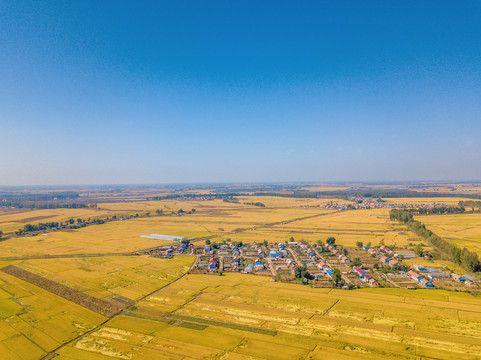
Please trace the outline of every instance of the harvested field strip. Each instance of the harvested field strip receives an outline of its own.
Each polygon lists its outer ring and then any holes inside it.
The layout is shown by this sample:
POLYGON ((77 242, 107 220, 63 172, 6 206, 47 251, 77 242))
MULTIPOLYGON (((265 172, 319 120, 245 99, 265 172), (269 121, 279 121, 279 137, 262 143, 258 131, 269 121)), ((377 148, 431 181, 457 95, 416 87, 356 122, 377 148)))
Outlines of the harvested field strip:
POLYGON ((198 322, 191 322, 179 320, 172 319, 170 318, 152 315, 147 315, 143 313, 136 312, 134 313, 130 312, 124 314, 124 315, 136 318, 148 320, 161 322, 166 323, 173 326, 177 326, 184 327, 196 330, 203 330, 209 326, 205 325, 198 322))
POLYGON ((204 326, 213 326, 255 333, 265 335, 275 336, 278 332, 275 330, 268 329, 234 323, 214 320, 198 317, 184 315, 171 313, 163 315, 154 315, 151 311, 147 312, 142 310, 135 310, 137 311, 126 313, 125 315, 151 320, 155 320, 169 323, 173 325, 184 326, 181 324, 185 323, 188 328, 190 324, 204 326), (180 322, 177 325, 176 322, 180 322))
POLYGON ((119 312, 119 308, 105 301, 86 294, 43 277, 25 270, 12 265, 10 265, 0 269, 4 272, 8 274, 30 283, 84 307, 107 317, 111 317, 119 312))
POLYGON ((201 324, 232 329, 256 333, 264 335, 276 336, 277 331, 273 330, 256 327, 227 322, 213 320, 197 317, 171 313, 166 318, 172 319, 201 324))

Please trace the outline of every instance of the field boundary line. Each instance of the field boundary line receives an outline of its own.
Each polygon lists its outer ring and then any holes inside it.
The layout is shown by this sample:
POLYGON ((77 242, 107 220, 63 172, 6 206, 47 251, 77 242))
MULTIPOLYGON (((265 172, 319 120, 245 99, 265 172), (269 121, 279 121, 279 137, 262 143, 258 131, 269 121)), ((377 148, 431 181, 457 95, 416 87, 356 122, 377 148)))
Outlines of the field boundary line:
POLYGON ((332 305, 321 314, 321 316, 323 316, 327 315, 330 310, 341 300, 339 299, 337 299, 332 305))

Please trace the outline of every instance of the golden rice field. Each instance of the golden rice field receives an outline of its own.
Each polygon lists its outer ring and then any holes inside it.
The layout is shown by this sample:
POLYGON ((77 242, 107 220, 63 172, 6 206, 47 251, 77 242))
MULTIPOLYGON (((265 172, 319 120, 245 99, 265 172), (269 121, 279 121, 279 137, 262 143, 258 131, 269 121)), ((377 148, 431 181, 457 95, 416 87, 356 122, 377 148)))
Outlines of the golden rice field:
POLYGON ((403 226, 389 220, 389 209, 373 209, 371 210, 361 210, 337 212, 332 212, 325 215, 295 222, 273 226, 268 228, 255 230, 229 236, 232 240, 248 242, 268 240, 269 241, 286 241, 292 236, 296 241, 304 240, 310 242, 324 241, 328 236, 333 236, 337 239, 336 243, 348 246, 355 246, 357 241, 377 245, 382 241, 387 245, 404 246, 418 237, 415 234, 409 231, 403 226))
POLYGON ((451 241, 461 248, 465 247, 472 251, 476 251, 480 257, 481 255, 481 214, 456 214, 452 215, 437 215, 415 216, 416 220, 420 221, 425 224, 427 228, 443 238, 451 241))
POLYGON ((270 282, 268 278, 253 275, 229 274, 225 276, 189 275, 157 292, 137 304, 138 309, 109 321, 102 328, 59 350, 59 359, 181 359, 185 358, 204 359, 415 359, 475 359, 481 357, 481 299, 466 294, 434 290, 368 289, 355 291, 324 289, 315 289, 301 285, 270 282), (263 329, 274 333, 260 333, 259 329, 263 329))
POLYGON ((44 355, 67 341, 89 330, 102 323, 106 318, 99 314, 71 302, 10 275, 0 272, 0 359, 19 360, 39 359, 44 355))
MULTIPOLYGON (((0 359, 38 359, 67 341, 94 328, 107 319, 103 316, 24 281, 0 271, 0 359)), ((179 278, 189 269, 194 257, 182 256, 167 260, 143 256, 141 257, 112 257, 33 260, 22 262, 1 262, 0 267, 13 263, 18 266, 68 286, 99 298, 118 295, 135 301, 179 278)))
MULTIPOLYGON (((132 310, 116 316, 94 331, 60 348, 58 359, 104 360, 109 359, 240 359, 244 360, 267 359, 481 359, 481 299, 465 293, 431 290, 370 289, 354 290, 316 289, 301 285, 271 282, 269 277, 228 273, 223 276, 185 274, 193 261, 193 256, 178 256, 168 260, 142 256, 113 256, 18 260, 0 263, 0 267, 11 264, 101 299, 117 295, 136 303, 132 310)), ((70 254, 117 254, 146 249, 172 243, 168 241, 140 238, 142 234, 156 233, 192 237, 216 235, 212 242, 228 238, 249 242, 266 240, 270 242, 284 241, 291 238, 313 242, 335 236, 339 245, 355 246, 356 242, 402 246, 419 239, 402 225, 389 221, 389 209, 336 211, 304 206, 316 206, 330 199, 298 199, 263 197, 240 197, 239 201, 261 201, 267 208, 215 201, 177 201, 104 203, 99 211, 115 213, 153 212, 157 209, 171 211, 196 209, 196 213, 183 216, 153 216, 89 226, 77 230, 53 232, 33 237, 10 238, 0 242, 0 257, 70 254), (314 215, 319 216, 264 228, 265 225, 314 215), (232 234, 237 228, 248 230, 232 234)), ((67 341, 105 322, 105 317, 0 271, 0 359, 38 359, 67 341)), ((438 235, 481 252, 481 215, 416 216, 438 235)), ((465 273, 453 264, 445 261, 416 260, 422 265, 440 267, 445 264, 456 273, 465 273)), ((18 224, 29 219, 26 214, 18 215, 18 224)))
POLYGON ((78 254, 94 254, 117 253, 129 252, 137 250, 151 248, 157 246, 169 244, 169 241, 157 240, 149 239, 140 237, 141 234, 148 234, 161 231, 162 229, 156 222, 157 218, 147 218, 145 219, 119 221, 98 225, 94 225, 75 230, 51 232, 46 235, 40 235, 33 237, 14 237, 4 241, 0 242, 0 257, 34 256, 41 255, 78 254))
POLYGON ((194 260, 193 256, 178 256, 172 259, 163 259, 145 256, 110 256, 108 257, 96 257, 41 259, 26 260, 15 264, 16 266, 42 276, 98 298, 103 298, 116 295, 135 301, 176 279, 188 271, 194 260))
POLYGON ((268 207, 281 207, 290 208, 294 207, 317 206, 324 205, 332 203, 335 204, 351 204, 354 202, 346 200, 335 198, 290 198, 284 197, 262 196, 240 196, 236 197, 241 203, 248 202, 258 202, 262 203, 268 207))
POLYGON ((3 233, 16 231, 28 223, 35 224, 43 222, 63 222, 72 218, 76 219, 79 218, 85 219, 92 218, 103 218, 110 217, 117 214, 117 212, 108 210, 93 208, 81 208, 77 209, 37 209, 33 210, 27 209, 0 209, 0 229, 3 233))
POLYGON ((204 201, 201 207, 197 207, 197 211, 193 214, 181 216, 152 216, 112 222, 100 225, 93 225, 74 230, 51 232, 46 235, 40 235, 33 237, 14 237, 0 243, 0 257, 6 257, 69 254, 96 254, 129 252, 168 244, 171 242, 143 238, 139 235, 155 233, 190 237, 200 237, 214 235, 221 235, 235 230, 255 227, 267 223, 276 222, 314 215, 332 212, 331 210, 304 208, 265 208, 227 203, 220 201, 204 201))

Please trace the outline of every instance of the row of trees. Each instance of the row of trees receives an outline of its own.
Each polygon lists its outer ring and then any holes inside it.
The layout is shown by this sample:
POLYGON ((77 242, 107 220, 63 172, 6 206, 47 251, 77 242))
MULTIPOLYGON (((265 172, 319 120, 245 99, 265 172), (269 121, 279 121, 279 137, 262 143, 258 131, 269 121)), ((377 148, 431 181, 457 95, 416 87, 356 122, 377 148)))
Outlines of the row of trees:
POLYGON ((463 206, 435 206, 437 207, 421 208, 421 207, 414 210, 414 209, 410 210, 410 212, 414 212, 418 214, 449 214, 464 213, 465 211, 465 207, 463 206))
POLYGON ((67 227, 72 229, 75 228, 85 227, 87 223, 94 224, 102 224, 106 222, 101 219, 86 220, 81 218, 75 219, 72 218, 64 222, 50 222, 34 224, 25 224, 23 228, 15 232, 16 235, 20 235, 25 234, 31 232, 42 231, 52 229, 61 228, 65 228, 67 227))
POLYGON ((76 199, 79 197, 79 193, 72 191, 66 191, 62 192, 58 192, 36 193, 0 193, 0 201, 44 201, 42 202, 49 201, 63 201, 67 200, 76 199))
POLYGON ((242 204, 247 205, 251 205, 261 207, 265 207, 265 204, 264 204, 260 202, 245 202, 242 204))
POLYGON ((69 203, 47 202, 32 202, 4 200, 0 202, 0 207, 11 208, 11 207, 18 208, 41 209, 48 209, 69 208, 85 208, 89 205, 82 203, 69 203))
POLYGON ((211 193, 205 194, 185 193, 173 194, 161 196, 158 196, 147 199, 150 200, 169 200, 183 198, 188 198, 192 199, 199 198, 215 199, 226 198, 233 198, 231 197, 242 195, 238 193, 228 192, 230 193, 211 193))
POLYGON ((458 202, 458 206, 463 207, 480 208, 481 208, 481 201, 477 200, 467 200, 465 201, 460 201, 458 202))
POLYGON ((397 209, 393 209, 390 213, 390 220, 397 220, 403 223, 407 224, 408 228, 422 238, 428 241, 449 259, 469 271, 478 272, 476 271, 481 271, 481 264, 476 253, 470 251, 466 248, 461 249, 452 243, 442 238, 435 234, 422 223, 413 219, 412 215, 409 211, 397 209))

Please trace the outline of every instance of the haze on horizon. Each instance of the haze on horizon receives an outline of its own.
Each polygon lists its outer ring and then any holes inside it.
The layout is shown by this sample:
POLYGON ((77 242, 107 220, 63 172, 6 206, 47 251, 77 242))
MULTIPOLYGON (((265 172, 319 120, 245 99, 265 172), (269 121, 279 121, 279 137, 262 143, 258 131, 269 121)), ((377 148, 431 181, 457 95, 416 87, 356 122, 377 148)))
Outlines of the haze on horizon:
POLYGON ((481 179, 481 42, 480 1, 461 2, 447 1, 308 1, 300 2, 280 1, 174 1, 2 1, 0 5, 0 185, 81 184, 139 184, 221 182, 477 180, 481 179))

